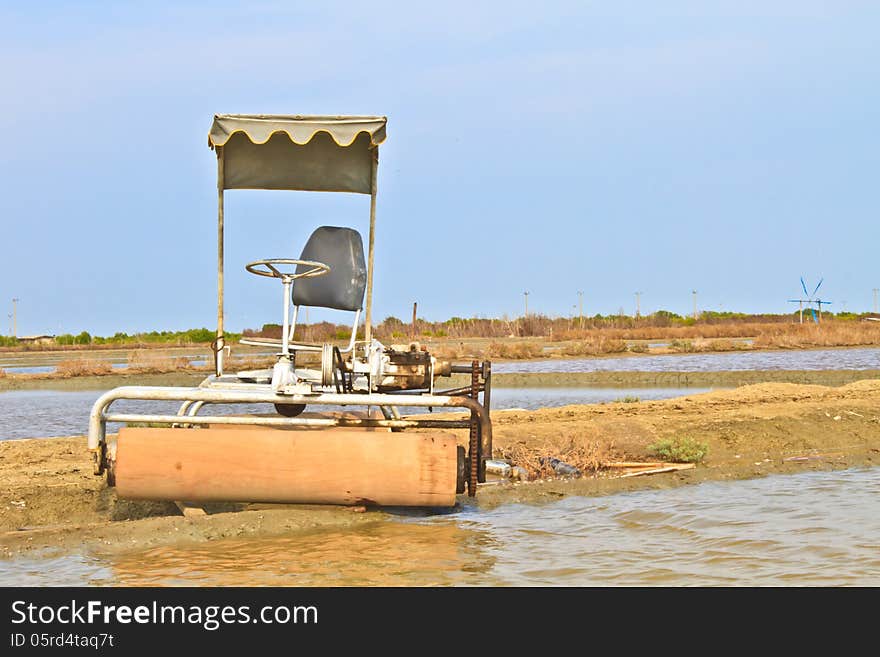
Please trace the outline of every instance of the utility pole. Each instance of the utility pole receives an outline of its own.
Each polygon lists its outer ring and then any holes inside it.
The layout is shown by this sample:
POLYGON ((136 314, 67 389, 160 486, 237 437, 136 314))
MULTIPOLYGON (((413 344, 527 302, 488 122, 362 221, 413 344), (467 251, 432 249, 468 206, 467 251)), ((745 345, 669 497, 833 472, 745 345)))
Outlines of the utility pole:
POLYGON ((529 313, 528 308, 528 297, 530 293, 526 291, 522 294, 524 294, 525 304, 525 313, 524 317, 528 317, 529 313))
POLYGON ((417 334, 417 302, 413 302, 412 321, 412 340, 415 341, 417 334))
POLYGON ((640 298, 642 294, 642 292, 638 291, 640 292, 635 292, 636 302, 636 318, 640 318, 640 298))
POLYGON ((694 288, 694 290, 692 290, 693 300, 693 318, 695 321, 698 319, 697 300, 697 292, 694 288))
POLYGON ((878 292, 880 292, 880 289, 874 287, 872 291, 873 293, 873 310, 874 314, 878 314, 878 300, 878 292))
POLYGON ((13 310, 13 330, 12 337, 17 339, 17 303, 21 300, 18 298, 12 298, 13 310))
MULTIPOLYGON (((583 291, 578 291, 579 311, 579 322, 582 329, 584 324, 583 307, 583 291)), ((875 300, 876 298, 876 291, 875 293, 875 300)), ((876 299, 875 301, 875 307, 876 305, 876 299)))
POLYGON ((12 313, 8 313, 8 317, 9 323, 8 328, 10 337, 12 334, 13 328, 12 323, 13 315, 12 313))

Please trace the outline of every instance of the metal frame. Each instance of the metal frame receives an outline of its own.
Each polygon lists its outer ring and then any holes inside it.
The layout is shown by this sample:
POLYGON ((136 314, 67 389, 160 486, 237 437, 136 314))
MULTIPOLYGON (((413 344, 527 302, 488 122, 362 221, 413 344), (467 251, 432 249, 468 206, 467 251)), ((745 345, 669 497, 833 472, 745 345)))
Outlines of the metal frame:
MULTIPOLYGON (((295 305, 292 319, 289 323, 290 287, 295 274, 283 274, 265 263, 298 261, 260 261, 247 266, 250 272, 282 278, 284 299, 284 319, 281 343, 241 341, 246 344, 282 347, 277 368, 285 358, 294 381, 269 384, 243 380, 234 374, 224 375, 224 357, 228 352, 224 332, 224 243, 225 147, 219 144, 216 148, 218 201, 217 246, 217 336, 212 346, 215 354, 215 372, 196 387, 124 386, 105 392, 93 405, 89 422, 88 445, 94 456, 96 474, 102 474, 108 467, 107 422, 160 424, 173 427, 207 425, 251 425, 271 427, 383 427, 398 431, 409 428, 471 428, 469 456, 471 472, 469 495, 475 495, 477 481, 485 482, 485 461, 492 457, 492 431, 489 413, 491 367, 489 363, 452 366, 452 372, 471 373, 471 385, 449 391, 445 394, 434 394, 433 359, 430 364, 430 386, 426 389, 393 392, 374 392, 373 370, 358 369, 357 374, 367 377, 367 389, 362 392, 326 392, 327 384, 297 378, 289 350, 324 350, 327 346, 291 344, 299 307, 295 305), (205 404, 229 404, 258 403, 296 405, 378 406, 385 419, 370 418, 198 415, 205 404), (176 415, 113 413, 109 407, 119 399, 183 402, 176 415), (400 417, 399 406, 451 408, 461 408, 471 415, 466 419, 432 419, 420 416, 400 417), (261 263, 275 273, 253 271, 250 266, 261 263), (482 391, 483 403, 477 398, 482 391)), ((371 367, 373 353, 386 348, 372 337, 372 292, 374 263, 378 157, 378 147, 371 145, 370 218, 368 245, 364 341, 356 341, 361 310, 356 311, 351 340, 345 352, 350 352, 354 369, 356 344, 364 344, 366 352, 365 363, 371 367)))
MULTIPOLYGON (((93 406, 89 419, 88 447, 95 455, 95 474, 102 474, 105 467, 107 422, 204 425, 218 424, 287 427, 331 427, 335 426, 380 427, 395 429, 416 428, 469 428, 474 418, 479 428, 481 463, 492 456, 492 429, 488 411, 476 398, 462 396, 411 394, 407 395, 382 393, 360 394, 319 393, 308 395, 279 395, 260 384, 234 384, 236 389, 219 389, 210 387, 212 380, 211 376, 200 387, 140 386, 125 386, 116 388, 101 395, 93 406), (393 409, 390 419, 344 418, 302 418, 238 416, 196 416, 205 403, 266 403, 376 406, 393 409), (108 413, 111 403, 122 399, 184 402, 176 415, 108 413), (460 408, 470 411, 472 419, 451 420, 400 418, 396 406, 460 408)), ((479 467, 482 474, 484 464, 479 467)))
MULTIPOLYGON (((221 377, 223 373, 223 353, 225 345, 224 324, 224 259, 225 187, 224 146, 217 146, 215 150, 217 159, 218 213, 218 266, 217 275, 218 287, 217 336, 213 345, 215 356, 215 374, 221 377)), ((375 233, 378 165, 378 146, 371 146, 371 171, 370 218, 368 241, 366 297, 364 321, 365 342, 369 344, 372 338, 372 297, 375 242, 375 233)))

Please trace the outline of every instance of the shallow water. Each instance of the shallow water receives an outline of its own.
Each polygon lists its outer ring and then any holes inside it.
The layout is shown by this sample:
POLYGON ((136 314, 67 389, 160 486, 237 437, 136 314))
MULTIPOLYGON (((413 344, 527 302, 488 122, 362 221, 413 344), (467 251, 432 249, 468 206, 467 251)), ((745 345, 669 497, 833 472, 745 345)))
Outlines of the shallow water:
POLYGON ((775 351, 752 351, 696 354, 640 356, 609 358, 558 359, 534 361, 493 363, 493 373, 628 371, 663 372, 697 372, 771 370, 857 370, 880 369, 880 349, 876 348, 775 351))
POLYGON ((2 585, 431 585, 880 585, 880 468, 774 476, 748 481, 707 483, 668 490, 632 492, 597 498, 571 497, 546 506, 506 505, 487 511, 470 507, 455 513, 432 516, 406 516, 355 528, 276 538, 227 539, 188 547, 164 547, 118 556, 74 556, 44 560, 38 558, 18 559, 3 564, 0 575, 2 585))
MULTIPOLYGON (((103 391, 22 390, 18 391, 0 392, 0 440, 9 439, 85 434, 91 407, 103 391)), ((668 398, 705 392, 705 388, 648 388, 628 389, 606 388, 495 388, 492 392, 492 405, 494 409, 521 408, 532 409, 573 404, 588 404, 612 401, 626 397, 637 397, 644 400, 668 398)), ((110 408, 114 412, 175 414, 180 406, 180 402, 159 402, 120 400, 110 408)), ((205 409, 202 415, 211 412, 219 414, 273 412, 272 405, 239 404, 214 407, 213 411, 205 409)), ((425 408, 401 407, 403 414, 425 412, 425 408)), ((108 431, 115 431, 117 426, 110 423, 108 431)), ((327 410, 342 410, 341 407, 328 407, 327 410)))

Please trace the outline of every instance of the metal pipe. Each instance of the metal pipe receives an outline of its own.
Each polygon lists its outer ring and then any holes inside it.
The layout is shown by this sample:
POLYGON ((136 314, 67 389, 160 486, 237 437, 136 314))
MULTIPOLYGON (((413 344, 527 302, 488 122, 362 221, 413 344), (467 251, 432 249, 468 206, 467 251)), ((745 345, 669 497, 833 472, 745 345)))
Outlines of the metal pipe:
POLYGON ((357 329, 359 322, 361 311, 359 308, 355 313, 352 331, 350 339, 349 344, 346 348, 340 350, 340 353, 349 353, 353 350, 356 341, 357 329))
POLYGON ((284 305, 283 310, 282 347, 282 355, 289 356, 289 338, 288 331, 290 324, 290 289, 291 283, 288 279, 284 278, 282 279, 283 295, 283 301, 284 305))
POLYGON ((380 410, 386 419, 401 419, 401 416, 398 407, 394 406, 381 406, 380 410))
POLYGON ((197 415, 201 408, 208 402, 202 401, 197 401, 192 403, 191 407, 189 409, 188 415, 193 416, 197 415))
MULTIPOLYGON (((289 341, 293 341, 295 330, 297 324, 299 307, 298 305, 294 305, 293 310, 292 320, 290 324, 288 335, 289 337, 289 341)), ((287 293, 284 298, 287 299, 288 295, 287 293)))
MULTIPOLYGON (((100 396, 93 406, 90 414, 88 448, 94 451, 100 449, 106 438, 106 422, 109 417, 122 417, 117 415, 107 416, 105 412, 114 401, 122 399, 165 401, 184 401, 216 403, 274 403, 333 405, 358 405, 395 406, 401 404, 401 396, 383 393, 357 394, 322 393, 313 395, 279 395, 270 390, 223 390, 206 388, 167 387, 155 386, 123 386, 109 391, 100 396)), ((491 423, 489 415, 478 401, 468 397, 456 396, 421 395, 408 398, 404 405, 419 407, 463 407, 476 414, 481 426, 485 458, 490 458, 492 451, 491 423)), ((142 422, 166 422, 155 418, 169 418, 168 423, 179 422, 180 416, 137 415, 138 420, 127 420, 142 422)), ((245 423, 257 424, 261 418, 247 417, 245 423)), ((290 424, 299 418, 264 418, 283 420, 290 424)), ((413 420, 386 420, 383 422, 410 422, 413 420)), ((417 426, 429 426, 423 421, 415 421, 417 426)))
POLYGON ((483 395, 482 402, 485 409, 489 412, 491 408, 491 386, 492 388, 491 380, 492 376, 491 367, 491 361, 484 361, 483 366, 483 377, 484 381, 483 388, 483 395))
POLYGON ((372 314, 372 295, 374 260, 375 221, 377 189, 378 147, 373 147, 372 152, 371 183, 370 224, 368 242, 368 261, 365 322, 365 340, 369 346, 372 338, 372 328, 371 324, 372 314))
POLYGON ((225 178, 224 150, 223 146, 217 146, 216 150, 218 166, 218 177, 217 181, 218 187, 218 295, 217 338, 215 352, 215 372, 217 376, 221 376, 223 372, 223 349, 225 340, 224 335, 224 200, 225 178))
MULTIPOLYGON (((301 418, 229 416, 192 416, 187 418, 187 425, 240 425, 273 426, 297 426, 323 428, 328 427, 338 427, 423 428, 466 428, 470 424, 465 420, 435 420, 354 418, 301 418)), ((154 415, 119 413, 105 415, 106 422, 174 424, 179 423, 180 417, 171 415, 154 415)))

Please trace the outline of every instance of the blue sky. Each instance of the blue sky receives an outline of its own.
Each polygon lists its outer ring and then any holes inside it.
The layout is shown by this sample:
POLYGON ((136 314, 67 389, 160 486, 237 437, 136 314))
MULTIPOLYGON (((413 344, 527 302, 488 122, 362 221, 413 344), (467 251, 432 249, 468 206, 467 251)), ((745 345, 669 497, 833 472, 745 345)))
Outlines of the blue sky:
MULTIPOLYGON (((530 311, 569 316, 582 289, 587 313, 634 312, 636 291, 642 291, 642 312, 664 309, 687 313, 696 287, 701 308, 763 312, 791 310, 785 300, 799 294, 799 276, 819 280, 834 309, 871 310, 871 288, 879 287, 877 218, 880 163, 880 4, 872 2, 744 1, 583 2, 349 3, 245 2, 184 3, 3 3, 0 7, 0 98, 4 144, 0 165, 0 304, 3 333, 12 296, 19 296, 19 333, 174 329, 212 325, 215 317, 215 161, 205 139, 213 113, 386 114, 389 138, 381 149, 374 315, 407 317, 414 300, 425 317, 521 315, 527 289, 530 311)), ((359 195, 234 191, 227 193, 227 325, 234 330, 280 320, 280 286, 245 273, 244 263, 263 257, 294 257, 317 225, 350 225, 367 232, 369 199, 359 195)))

